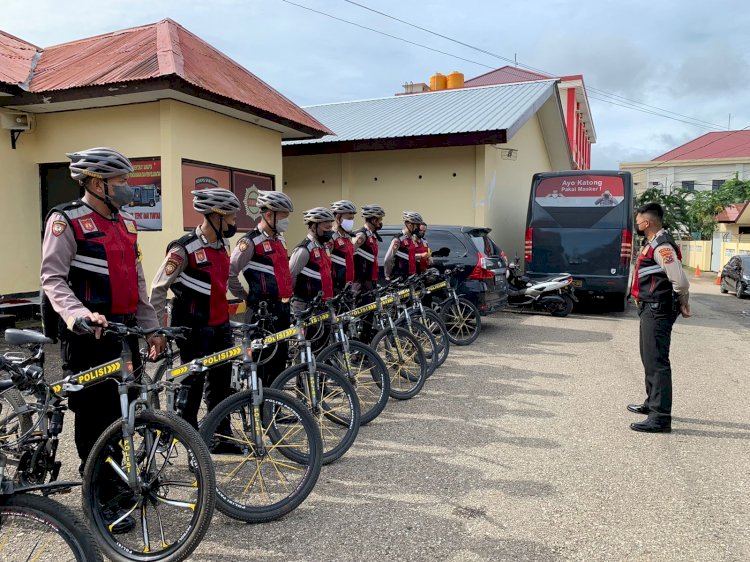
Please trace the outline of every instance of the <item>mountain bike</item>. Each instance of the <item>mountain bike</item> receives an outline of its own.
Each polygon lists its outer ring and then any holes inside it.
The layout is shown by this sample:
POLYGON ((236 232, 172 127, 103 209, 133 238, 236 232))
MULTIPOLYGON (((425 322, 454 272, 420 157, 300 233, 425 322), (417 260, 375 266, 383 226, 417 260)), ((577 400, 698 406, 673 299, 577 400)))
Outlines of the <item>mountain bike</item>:
POLYGON ((167 352, 154 377, 166 387, 166 409, 180 415, 187 402, 188 388, 181 384, 188 376, 199 375, 211 376, 210 369, 228 362, 232 363, 232 387, 235 393, 222 401, 201 420, 200 434, 213 451, 223 444, 232 444, 237 452, 225 454, 212 454, 217 480, 217 509, 229 517, 250 523, 258 523, 279 519, 297 507, 309 496, 319 477, 322 459, 323 447, 316 422, 305 406, 278 390, 263 388, 257 372, 258 360, 264 349, 263 338, 254 338, 258 329, 257 324, 229 323, 241 344, 175 367, 171 341, 184 336, 185 328, 162 328, 156 332, 168 340, 167 352))
MULTIPOLYGON (((35 365, 42 373, 30 390, 36 401, 27 407, 37 418, 37 429, 11 451, 5 451, 17 467, 15 480, 23 484, 42 484, 56 481, 60 468, 56 454, 66 408, 64 401, 67 396, 93 384, 117 384, 122 417, 107 428, 95 443, 83 470, 83 508, 102 551, 111 560, 176 561, 185 559, 197 546, 207 530, 213 514, 216 483, 208 449, 198 433, 176 415, 151 410, 149 395, 162 389, 160 384, 141 384, 132 369, 132 356, 126 340, 131 336, 144 337, 140 329, 111 322, 102 332, 115 336, 122 344, 121 357, 51 383, 44 380, 41 346, 51 341, 40 334, 26 330, 6 330, 6 341, 11 344, 30 347, 34 354, 20 365, 35 365), (123 530, 120 524, 131 518, 136 523, 123 530), (112 512, 119 515, 113 521, 112 512)), ((76 323, 77 330, 84 332, 94 330, 85 320, 76 323)))
POLYGON ((453 282, 452 273, 459 270, 446 269, 443 274, 446 290, 449 296, 435 305, 447 329, 449 340, 454 344, 461 346, 469 345, 477 339, 481 331, 481 317, 478 309, 472 302, 465 298, 459 296, 453 282))
MULTIPOLYGON (((61 482, 34 484, 23 484, 10 477, 6 470, 9 461, 5 450, 18 450, 37 428, 38 424, 32 423, 20 432, 15 420, 8 425, 0 426, 0 558, 8 562, 36 560, 46 560, 86 562, 100 562, 102 557, 91 530, 71 510, 47 496, 57 493, 69 492, 72 486, 79 486, 81 482, 61 482)), ((0 355, 0 369, 11 373, 11 379, 0 380, 0 394, 14 389, 21 397, 19 387, 26 389, 38 384, 44 372, 38 367, 21 365, 24 359, 15 354, 0 355)), ((22 414, 18 417, 28 417, 31 423, 31 414, 22 414)), ((4 417, 13 418, 13 410, 4 417)))

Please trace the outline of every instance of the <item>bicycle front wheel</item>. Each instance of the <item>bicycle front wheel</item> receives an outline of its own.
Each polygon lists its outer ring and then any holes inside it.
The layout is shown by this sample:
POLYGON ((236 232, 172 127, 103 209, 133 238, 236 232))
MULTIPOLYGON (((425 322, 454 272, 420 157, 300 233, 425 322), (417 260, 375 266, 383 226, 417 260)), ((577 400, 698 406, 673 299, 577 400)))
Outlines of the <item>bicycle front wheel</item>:
POLYGON ((371 345, 387 365, 391 381, 390 397, 400 400, 409 399, 417 395, 423 387, 426 379, 428 363, 423 349, 417 338, 405 328, 396 327, 395 330, 386 328, 377 333, 373 339, 371 345))
POLYGON ((314 389, 310 389, 309 368, 307 364, 296 365, 285 370, 273 381, 271 388, 284 391, 307 407, 318 425, 323 445, 322 464, 326 465, 338 459, 345 454, 353 444, 359 431, 361 412, 357 393, 345 375, 330 365, 317 364, 314 389), (312 392, 316 393, 313 401, 312 392))
POLYGON ((233 444, 238 451, 234 454, 212 454, 217 478, 217 508, 227 516, 249 523, 260 523, 278 519, 295 509, 305 500, 313 489, 320 474, 323 446, 316 422, 305 407, 282 392, 264 388, 259 426, 254 416, 252 392, 248 390, 234 394, 223 401, 205 418, 201 428, 201 436, 210 445, 233 444))
POLYGON ((470 301, 464 298, 459 298, 457 302, 451 299, 445 300, 441 307, 440 315, 446 326, 451 343, 461 346, 469 345, 477 339, 481 331, 481 319, 479 311, 475 305, 470 301))
POLYGON ((0 496, 0 559, 9 562, 25 562, 31 560, 54 560, 58 562, 100 562, 102 558, 89 527, 77 518, 70 509, 47 497, 28 494, 17 494, 8 496, 0 496))
POLYGON ((361 424, 365 425, 375 419, 384 409, 388 401, 390 389, 390 378, 387 367, 376 351, 366 344, 350 339, 348 362, 344 349, 344 343, 336 343, 326 347, 316 358, 321 363, 327 363, 335 367, 347 376, 357 392, 361 410, 361 424))
POLYGON ((191 554, 206 533, 213 514, 216 486, 214 471, 208 448, 198 433, 185 421, 170 413, 146 410, 136 414, 132 444, 136 465, 131 467, 128 453, 132 440, 124 438, 122 424, 118 419, 97 440, 86 463, 83 479, 83 509, 96 531, 98 542, 105 555, 114 561, 181 561, 191 554), (135 491, 128 486, 126 474, 136 470, 138 487, 135 491), (118 525, 124 527, 119 534, 114 534, 118 525))

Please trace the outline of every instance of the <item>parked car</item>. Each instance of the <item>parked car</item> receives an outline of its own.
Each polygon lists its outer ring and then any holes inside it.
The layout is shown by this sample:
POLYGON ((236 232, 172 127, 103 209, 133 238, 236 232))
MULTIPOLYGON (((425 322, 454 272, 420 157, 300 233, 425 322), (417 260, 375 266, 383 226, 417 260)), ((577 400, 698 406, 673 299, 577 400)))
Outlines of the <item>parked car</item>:
MULTIPOLYGON (((489 236, 491 229, 482 227, 429 225, 426 239, 432 253, 433 265, 441 271, 463 265, 463 269, 458 275, 458 293, 474 303, 482 315, 487 315, 506 307, 508 299, 507 273, 507 260, 502 251, 489 236)), ((393 238, 401 232, 402 226, 386 225, 379 233, 383 239, 379 256, 379 262, 382 280, 383 276, 382 266, 386 251, 393 238)))
POLYGON ((750 255, 734 255, 724 267, 721 273, 720 284, 721 293, 734 292, 738 298, 743 298, 750 295, 750 255))

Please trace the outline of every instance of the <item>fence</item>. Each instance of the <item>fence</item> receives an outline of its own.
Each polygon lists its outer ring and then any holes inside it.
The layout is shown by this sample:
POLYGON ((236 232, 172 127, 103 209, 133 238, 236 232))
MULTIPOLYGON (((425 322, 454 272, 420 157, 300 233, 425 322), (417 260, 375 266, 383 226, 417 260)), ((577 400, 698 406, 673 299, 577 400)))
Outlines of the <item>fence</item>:
POLYGON ((698 267, 703 271, 707 271, 711 270, 712 255, 714 250, 714 244, 720 244, 719 253, 720 251, 719 268, 727 263, 731 256, 739 254, 750 255, 750 235, 733 235, 725 234, 720 240, 710 241, 677 241, 682 253, 683 260, 683 264, 693 268, 698 267))

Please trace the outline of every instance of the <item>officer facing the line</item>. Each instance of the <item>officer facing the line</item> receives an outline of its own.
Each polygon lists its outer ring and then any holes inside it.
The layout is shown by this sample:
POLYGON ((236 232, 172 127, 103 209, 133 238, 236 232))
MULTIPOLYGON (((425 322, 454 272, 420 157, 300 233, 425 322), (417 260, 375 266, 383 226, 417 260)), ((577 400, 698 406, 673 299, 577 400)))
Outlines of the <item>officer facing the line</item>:
POLYGON ((646 400, 641 404, 632 404, 627 407, 628 411, 649 416, 645 421, 630 424, 631 430, 654 433, 671 431, 672 386, 672 375, 669 357, 672 327, 680 313, 685 318, 690 317, 689 294, 689 284, 682 267, 680 250, 670 235, 663 227, 663 209, 659 204, 650 203, 638 208, 636 216, 637 234, 646 236, 647 242, 641 252, 635 269, 631 294, 637 303, 640 320, 640 353, 645 372, 646 400))

